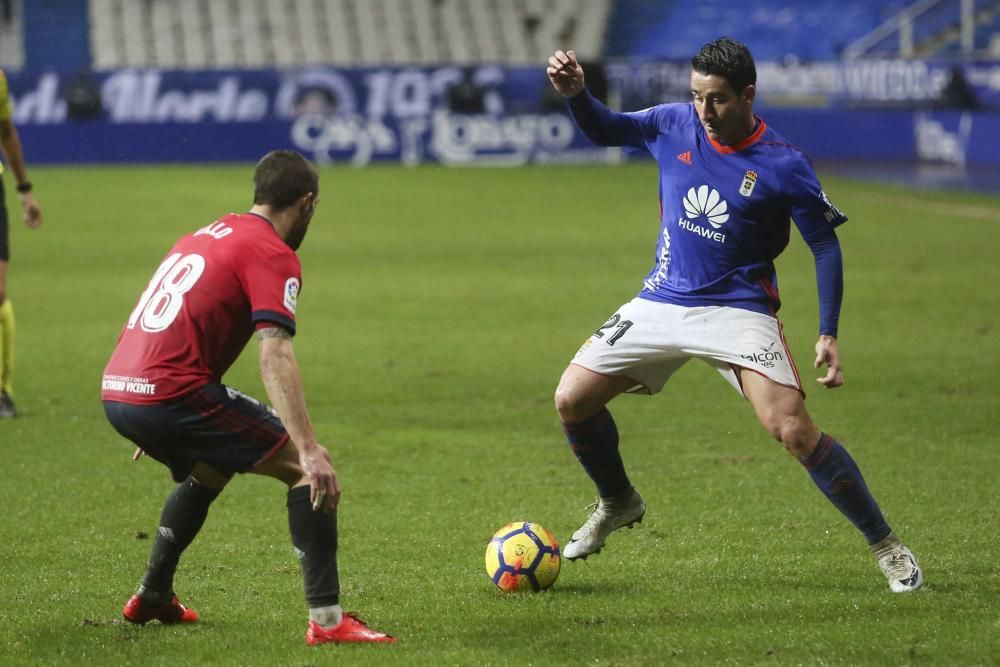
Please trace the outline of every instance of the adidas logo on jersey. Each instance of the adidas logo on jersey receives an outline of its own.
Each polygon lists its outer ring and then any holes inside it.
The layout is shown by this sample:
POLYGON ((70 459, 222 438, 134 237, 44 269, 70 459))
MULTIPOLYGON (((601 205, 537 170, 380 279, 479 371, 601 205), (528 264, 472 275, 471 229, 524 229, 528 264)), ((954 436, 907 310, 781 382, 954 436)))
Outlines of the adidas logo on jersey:
POLYGON ((675 156, 682 162, 687 165, 692 165, 692 155, 690 151, 686 151, 675 156))

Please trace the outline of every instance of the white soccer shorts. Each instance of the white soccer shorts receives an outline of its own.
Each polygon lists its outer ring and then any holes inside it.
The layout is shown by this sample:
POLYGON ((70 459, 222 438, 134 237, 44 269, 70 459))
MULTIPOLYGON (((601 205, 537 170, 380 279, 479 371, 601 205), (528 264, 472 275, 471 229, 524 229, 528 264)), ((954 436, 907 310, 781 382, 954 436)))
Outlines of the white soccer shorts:
POLYGON ((781 324, 775 317, 737 308, 716 306, 685 307, 637 298, 624 305, 582 345, 572 363, 603 375, 624 375, 640 384, 629 392, 656 394, 662 390, 668 379, 691 358, 702 359, 717 370, 738 392, 743 393, 736 367, 751 369, 779 384, 802 390, 800 378, 782 332, 781 324))

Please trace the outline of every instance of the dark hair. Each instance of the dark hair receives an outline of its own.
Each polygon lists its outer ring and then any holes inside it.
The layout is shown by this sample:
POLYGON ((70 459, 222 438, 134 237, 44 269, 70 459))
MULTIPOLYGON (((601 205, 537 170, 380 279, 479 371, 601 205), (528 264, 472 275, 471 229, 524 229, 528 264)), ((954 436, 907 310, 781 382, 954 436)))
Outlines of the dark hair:
POLYGON ((268 153, 258 162, 254 176, 254 204, 268 205, 277 210, 288 208, 304 195, 311 192, 318 195, 318 175, 314 167, 299 153, 289 150, 275 150, 268 153))
POLYGON ((715 41, 705 44, 692 60, 692 69, 700 74, 720 76, 727 80, 738 95, 749 85, 756 84, 756 71, 753 58, 748 48, 742 43, 728 37, 723 37, 715 41))

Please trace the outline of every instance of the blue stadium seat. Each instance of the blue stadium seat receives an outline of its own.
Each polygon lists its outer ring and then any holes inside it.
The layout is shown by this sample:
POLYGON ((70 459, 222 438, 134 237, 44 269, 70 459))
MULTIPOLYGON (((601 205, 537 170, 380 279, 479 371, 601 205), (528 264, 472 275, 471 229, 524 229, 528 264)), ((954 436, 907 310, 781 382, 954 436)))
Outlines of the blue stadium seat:
POLYGON ((89 35, 86 30, 88 6, 87 0, 33 0, 23 3, 23 25, 27 67, 39 69, 75 70, 91 62, 89 35))
POLYGON ((847 44, 869 32, 908 4, 903 0, 813 0, 806 2, 789 2, 785 0, 756 0, 752 3, 735 4, 728 0, 620 0, 614 3, 604 50, 608 57, 651 59, 688 59, 704 44, 726 34, 748 44, 758 60, 780 61, 790 57, 811 61, 836 59, 847 44))

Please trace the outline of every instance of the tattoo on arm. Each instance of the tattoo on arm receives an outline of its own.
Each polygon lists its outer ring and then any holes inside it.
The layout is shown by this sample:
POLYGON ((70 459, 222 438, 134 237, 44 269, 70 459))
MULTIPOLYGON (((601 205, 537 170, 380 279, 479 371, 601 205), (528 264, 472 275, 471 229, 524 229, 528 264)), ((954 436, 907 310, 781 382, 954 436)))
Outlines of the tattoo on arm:
POLYGON ((256 330, 257 336, 262 340, 269 338, 291 338, 290 333, 285 329, 281 327, 267 327, 256 330))

